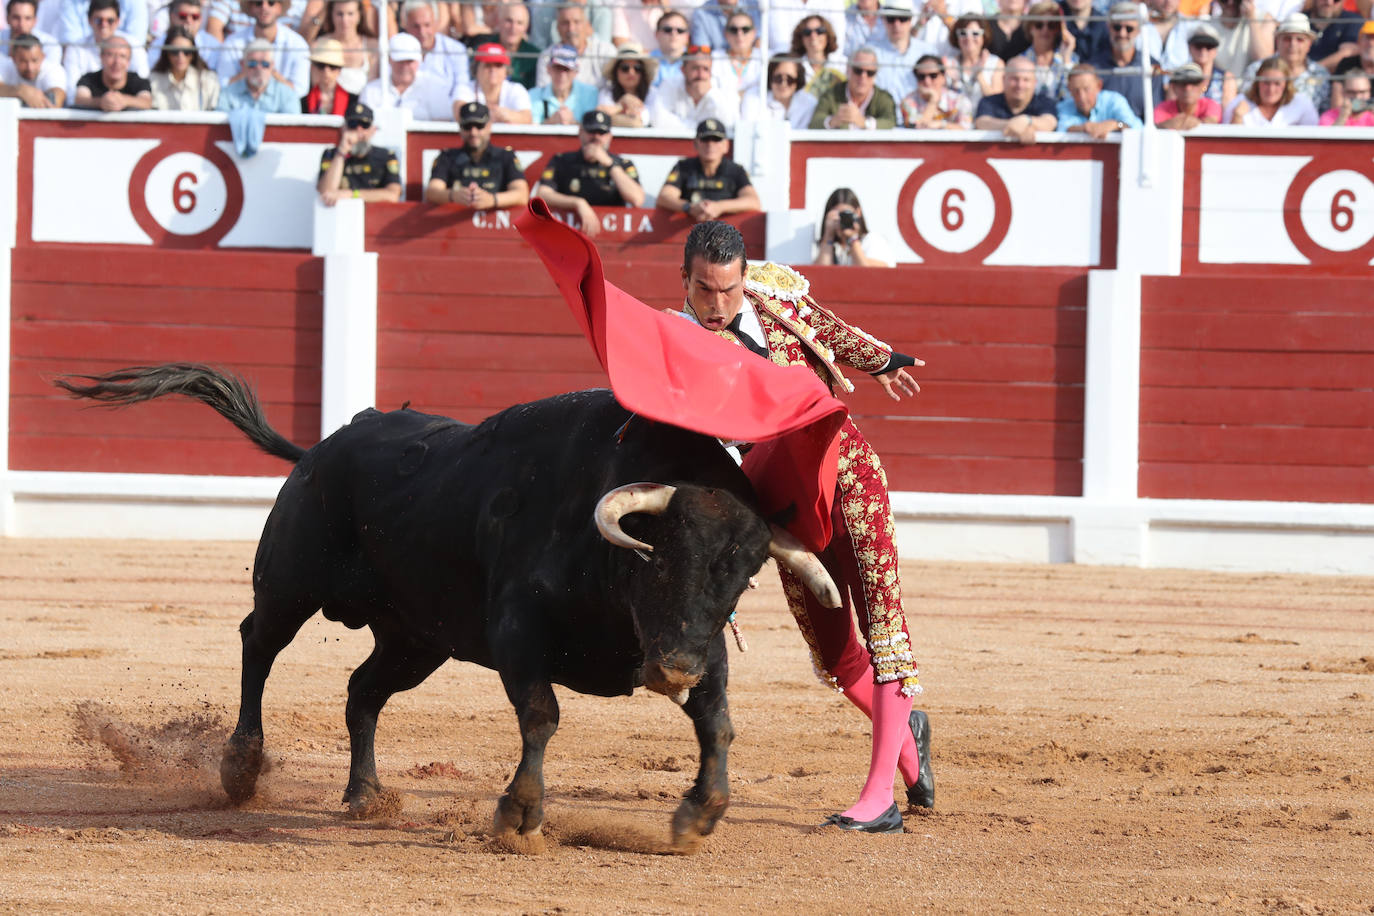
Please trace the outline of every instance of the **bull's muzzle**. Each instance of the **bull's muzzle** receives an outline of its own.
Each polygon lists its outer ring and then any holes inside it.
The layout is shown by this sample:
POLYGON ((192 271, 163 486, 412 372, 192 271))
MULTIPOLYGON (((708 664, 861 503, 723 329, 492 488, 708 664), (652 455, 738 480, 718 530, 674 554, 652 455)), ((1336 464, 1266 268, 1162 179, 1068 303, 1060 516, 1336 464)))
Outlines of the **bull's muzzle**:
POLYGON ((646 688, 669 697, 680 706, 686 702, 688 691, 699 683, 703 673, 693 673, 683 668, 657 661, 645 662, 643 669, 643 680, 646 688))

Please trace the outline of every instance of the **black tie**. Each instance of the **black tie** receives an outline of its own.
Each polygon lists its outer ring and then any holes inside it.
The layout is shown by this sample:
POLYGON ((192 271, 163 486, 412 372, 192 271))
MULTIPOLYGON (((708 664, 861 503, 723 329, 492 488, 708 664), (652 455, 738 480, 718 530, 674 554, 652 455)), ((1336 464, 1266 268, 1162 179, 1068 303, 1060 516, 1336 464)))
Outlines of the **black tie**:
POLYGON ((727 327, 748 349, 766 359, 770 357, 767 349, 742 329, 741 324, 742 313, 738 313, 727 327))

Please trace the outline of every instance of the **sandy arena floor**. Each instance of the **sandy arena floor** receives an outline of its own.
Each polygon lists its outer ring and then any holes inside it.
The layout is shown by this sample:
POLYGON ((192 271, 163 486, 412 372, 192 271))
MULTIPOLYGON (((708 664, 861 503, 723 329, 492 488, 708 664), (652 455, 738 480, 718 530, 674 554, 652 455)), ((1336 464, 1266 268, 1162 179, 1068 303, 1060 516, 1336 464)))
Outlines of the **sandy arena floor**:
POLYGON ((820 687, 770 571, 740 610, 751 651, 732 654, 732 808, 698 856, 663 855, 670 815, 696 768, 689 720, 662 696, 596 699, 559 691, 563 719, 547 764, 549 852, 539 858, 509 854, 485 835, 493 808, 519 754, 514 716, 492 672, 453 662, 384 710, 378 733, 379 773, 403 801, 393 818, 348 821, 339 804, 348 765, 343 713, 347 673, 370 652, 370 637, 314 617, 276 663, 264 709, 271 769, 247 807, 227 808, 217 778, 218 749, 237 712, 238 623, 249 607, 252 544, 0 540, 0 677, 5 743, 0 750, 0 912, 705 912, 912 913, 1374 912, 1374 580, 1081 568, 907 564, 904 577, 934 735, 937 811, 907 814, 905 836, 873 837, 811 832, 810 826, 850 802, 868 765, 867 722, 840 697, 820 687))

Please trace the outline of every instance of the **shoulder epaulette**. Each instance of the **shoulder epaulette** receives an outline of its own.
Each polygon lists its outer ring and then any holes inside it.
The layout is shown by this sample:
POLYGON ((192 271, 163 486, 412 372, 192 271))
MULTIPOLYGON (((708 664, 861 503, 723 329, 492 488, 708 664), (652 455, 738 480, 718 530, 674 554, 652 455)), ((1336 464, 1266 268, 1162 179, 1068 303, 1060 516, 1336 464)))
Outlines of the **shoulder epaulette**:
POLYGON ((809 281, 801 274, 791 267, 770 261, 749 264, 746 274, 745 284, 746 288, 760 295, 788 302, 797 302, 809 295, 809 281))

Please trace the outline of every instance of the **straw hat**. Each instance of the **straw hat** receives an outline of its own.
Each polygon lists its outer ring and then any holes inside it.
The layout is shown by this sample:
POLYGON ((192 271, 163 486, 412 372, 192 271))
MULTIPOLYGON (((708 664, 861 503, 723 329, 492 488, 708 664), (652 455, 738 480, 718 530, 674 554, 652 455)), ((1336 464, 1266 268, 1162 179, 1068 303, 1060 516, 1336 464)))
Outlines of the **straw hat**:
POLYGON ((618 64, 624 60, 637 60, 642 62, 645 69, 645 75, 649 84, 653 83, 657 74, 658 61, 647 54, 639 44, 632 42, 627 42, 619 48, 615 57, 608 60, 602 73, 609 84, 615 86, 615 71, 618 64))
POLYGON ((311 50, 309 60, 314 63, 342 68, 345 66, 343 45, 337 39, 324 39, 316 42, 311 50))

